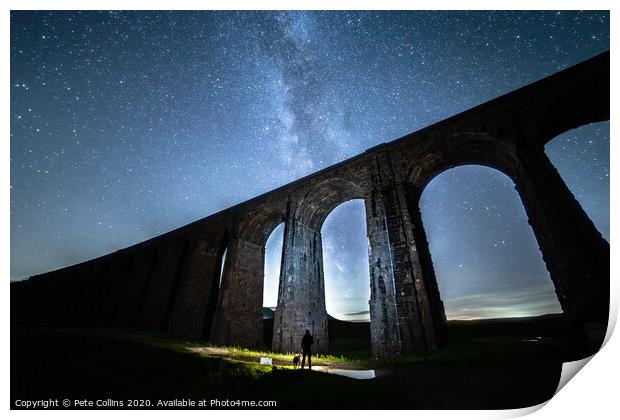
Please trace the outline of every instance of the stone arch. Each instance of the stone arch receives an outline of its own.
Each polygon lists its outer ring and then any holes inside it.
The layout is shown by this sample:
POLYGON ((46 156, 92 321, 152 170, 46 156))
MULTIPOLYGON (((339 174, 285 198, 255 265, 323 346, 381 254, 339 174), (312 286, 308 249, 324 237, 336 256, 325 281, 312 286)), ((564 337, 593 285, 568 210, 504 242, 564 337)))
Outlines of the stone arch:
MULTIPOLYGON (((487 167, 498 171, 508 177, 514 185, 527 216, 549 272, 552 273, 536 227, 531 223, 532 205, 522 187, 521 180, 522 166, 522 157, 515 139, 499 137, 488 133, 475 132, 456 135, 445 141, 443 145, 435 150, 428 150, 422 159, 418 154, 415 159, 416 164, 409 167, 405 179, 404 191, 412 224, 413 235, 416 239, 416 249, 420 264, 418 270, 422 273, 426 283, 427 293, 430 299, 439 303, 437 319, 440 311, 445 320, 445 313, 436 278, 434 265, 420 211, 420 199, 427 185, 434 179, 448 170, 457 167, 469 165, 477 165, 487 167)), ((557 298, 562 302, 562 286, 554 280, 557 298)))
POLYGON ((280 281, 280 275, 282 267, 282 258, 284 251, 284 232, 286 225, 285 220, 272 229, 268 236, 264 246, 263 263, 262 301, 263 311, 262 315, 263 331, 263 340, 266 347, 271 349, 273 338, 273 329, 275 312, 278 305, 278 297, 280 281), (272 307, 274 310, 274 314, 270 313, 272 307))
POLYGON ((336 207, 345 202, 354 199, 364 199, 366 188, 360 180, 353 180, 345 178, 330 178, 317 184, 304 195, 297 206, 295 217, 299 222, 320 232, 322 225, 326 218, 336 207))
POLYGON ((609 106, 610 96, 610 89, 609 78, 597 77, 584 80, 575 80, 571 86, 566 87, 550 101, 536 122, 537 140, 544 145, 563 133, 587 124, 610 120, 610 110, 609 106))
MULTIPOLYGON (((369 312, 370 284, 368 254, 368 240, 365 201, 360 199, 351 199, 340 204, 327 215, 321 229, 326 298, 326 308, 329 315, 340 320, 348 321, 352 315, 361 315, 360 311, 369 312), (353 291, 352 296, 348 296, 343 287, 349 288, 353 291), (350 305, 356 301, 355 309, 350 305), (346 312, 341 311, 346 308, 346 312)), ((330 331, 330 342, 335 335, 330 331)))
POLYGON ((606 233, 605 241, 609 239, 609 180, 607 172, 607 179, 596 179, 603 173, 599 171, 605 166, 596 167, 596 165, 605 165, 609 171, 610 131, 609 119, 597 122, 584 124, 559 134, 546 143, 544 149, 545 154, 562 179, 581 208, 585 213, 601 236, 606 233), (606 190, 606 203, 600 208, 606 208, 606 213, 597 213, 596 206, 597 200, 602 199, 602 190, 606 190), (594 154, 599 155, 604 148, 608 159, 595 159, 594 154), (606 137, 606 141, 602 142, 603 138, 596 138, 600 133, 602 137, 606 137), (590 140, 591 145, 585 144, 586 140, 590 140), (598 194, 591 194, 598 190, 598 194), (580 176, 584 180, 579 181, 580 176))
POLYGON ((262 313, 264 278, 263 279, 265 244, 270 234, 282 221, 283 215, 279 205, 280 201, 275 200, 276 205, 268 206, 261 204, 249 210, 248 214, 238 222, 231 224, 230 233, 226 248, 226 259, 223 270, 221 288, 218 287, 218 297, 210 334, 210 339, 216 343, 237 345, 248 347, 259 347, 263 344, 262 313))
MULTIPOLYGON (((516 232, 521 240, 513 241, 513 245, 508 242, 508 247, 514 247, 518 244, 526 244, 527 246, 520 251, 517 255, 529 256, 530 261, 532 261, 532 265, 525 266, 523 265, 513 265, 514 273, 535 273, 535 276, 525 275, 524 278, 535 278, 537 282, 531 282, 530 287, 540 287, 545 293, 545 299, 540 301, 541 305, 544 301, 545 306, 545 310, 551 310, 553 314, 558 311, 557 302, 559 301, 549 295, 554 290, 548 288, 552 285, 548 270, 544 266, 541 253, 530 226, 527 224, 527 217, 524 213, 525 207, 521 196, 516 202, 510 201, 516 199, 515 194, 516 185, 514 179, 510 178, 506 173, 488 165, 472 164, 465 163, 445 170, 432 177, 431 182, 452 169, 468 167, 483 167, 488 169, 483 173, 479 173, 474 177, 460 177, 466 179, 465 183, 471 185, 472 180, 477 179, 483 179, 492 176, 501 177, 504 184, 498 191, 503 194, 507 194, 505 203, 510 203, 512 208, 516 209, 518 213, 513 222, 515 224, 519 226, 519 230, 513 232, 516 232), (519 205, 524 206, 518 210, 519 205), (526 216, 525 222, 522 216, 526 216)), ((452 232, 452 229, 443 230, 444 234, 450 239, 449 242, 461 244, 469 242, 469 238, 474 237, 479 237, 483 233, 485 224, 480 222, 482 216, 479 214, 472 219, 468 219, 471 223, 468 225, 474 230, 469 232, 469 235, 459 237, 456 233, 452 232)), ((485 264, 485 259, 476 260, 474 265, 482 268, 477 268, 483 270, 475 275, 486 273, 491 276, 494 273, 501 273, 506 271, 500 271, 499 267, 502 267, 502 262, 507 260, 501 258, 501 252, 499 253, 496 262, 499 266, 494 266, 492 270, 484 269, 485 265, 489 267, 488 258, 486 259, 487 263, 485 264)), ((450 251, 450 260, 461 252, 467 255, 467 251, 460 250, 468 248, 463 245, 458 245, 459 251, 452 249, 450 251)), ((425 257, 427 265, 435 269, 436 266, 431 259, 435 259, 440 255, 431 255, 429 248, 429 253, 425 257)), ((461 270, 468 270, 467 266, 473 266, 470 259, 458 260, 466 267, 461 270)), ((444 294, 447 290, 445 280, 449 276, 439 278, 439 283, 443 285, 443 290, 444 294)), ((480 255, 484 255, 483 247, 473 245, 480 253, 480 255)), ((420 199, 427 191, 427 187, 430 183, 430 181, 420 193, 420 199)), ((434 205, 428 201, 428 196, 427 194, 425 210, 429 211, 429 204, 434 205)), ((460 184, 459 180, 452 178, 450 185, 460 184)), ((463 209, 456 210, 460 217, 464 214, 463 209)), ((469 279, 469 276, 464 276, 459 272, 460 279, 469 279)), ((498 221, 489 220, 489 224, 492 225, 498 221)), ((450 207, 450 202, 454 199, 451 196, 447 203, 450 207)), ((430 224, 430 226, 438 226, 436 219, 434 224, 430 224)), ((430 220, 425 216, 425 223, 430 220)), ((530 314, 533 315, 542 315, 542 313, 530 314)), ((484 289, 481 289, 480 293, 485 293, 484 289)), ((476 196, 476 202, 481 197, 476 196)), ((455 278, 453 271, 452 277, 454 281, 455 278)), ((428 215, 422 208, 421 214, 423 212, 428 215)), ((501 248, 497 249, 501 251, 501 248)))
POLYGON ((311 184, 302 196, 292 197, 287 211, 284 238, 284 245, 278 296, 278 306, 275 313, 272 347, 273 351, 286 352, 296 351, 306 328, 310 330, 315 340, 314 350, 319 353, 327 353, 329 344, 327 316, 325 301, 321 230, 321 226, 329 213, 340 204, 351 199, 365 197, 365 170, 352 170, 326 179, 321 179, 311 184))
POLYGON ((507 138, 502 138, 486 132, 471 132, 450 136, 439 143, 433 142, 416 153, 408 162, 405 172, 405 183, 412 185, 421 192, 432 179, 446 170, 459 166, 471 164, 487 166, 502 172, 514 181, 517 150, 515 142, 507 138))
POLYGON ((281 200, 269 203, 272 205, 262 204, 255 207, 242 219, 238 229, 238 234, 239 238, 263 247, 271 234, 276 227, 285 221, 286 207, 286 200, 281 200))
POLYGON ((208 319, 205 323, 204 337, 215 342, 257 347, 262 343, 256 337, 262 337, 262 297, 265 244, 273 230, 284 221, 284 214, 286 210, 286 203, 276 199, 267 203, 260 203, 251 207, 247 212, 228 225, 225 238, 218 252, 216 273, 214 273, 213 288, 207 313, 208 319), (222 258, 226 253, 225 262, 222 258), (239 322, 243 319, 248 322, 239 322))
MULTIPOLYGON (((409 207, 412 214, 419 213, 419 198, 424 187, 438 174, 450 168, 466 164, 477 164, 497 169, 512 179, 523 204, 548 270, 551 275, 562 310, 570 317, 582 322, 594 322, 598 325, 604 324, 607 315, 609 270, 608 266, 609 244, 604 241, 546 156, 540 143, 535 145, 519 144, 513 138, 500 138, 479 133, 475 135, 462 135, 445 141, 444 146, 426 147, 426 154, 417 150, 412 164, 408 165, 406 175, 409 207), (591 260, 589 264, 582 262, 577 266, 568 262, 591 260)), ((420 219, 417 224, 424 230, 420 219)), ((424 266, 432 266, 430 262, 424 266)))

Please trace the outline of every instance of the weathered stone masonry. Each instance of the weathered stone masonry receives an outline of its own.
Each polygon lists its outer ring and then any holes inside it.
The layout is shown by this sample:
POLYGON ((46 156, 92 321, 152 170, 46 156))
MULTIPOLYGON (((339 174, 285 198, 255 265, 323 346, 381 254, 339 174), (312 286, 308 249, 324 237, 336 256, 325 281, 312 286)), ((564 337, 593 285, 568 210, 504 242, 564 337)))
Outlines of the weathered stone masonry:
POLYGON ((369 252, 371 335, 373 354, 378 357, 392 357, 438 349, 446 340, 445 317, 419 209, 419 198, 428 182, 444 170, 463 164, 479 164, 497 168, 512 179, 519 193, 565 314, 589 330, 604 331, 607 323, 609 299, 609 244, 602 238, 544 153, 544 145, 556 136, 580 125, 609 119, 609 52, 395 141, 375 147, 358 156, 176 230, 106 256, 11 284, 11 311, 13 316, 58 322, 121 326, 162 331, 174 336, 200 338, 222 344, 256 347, 264 345, 261 316, 263 289, 265 242, 278 223, 285 222, 284 245, 272 349, 285 352, 298 350, 305 328, 313 332, 318 353, 329 351, 323 269, 321 228, 327 215, 341 203, 351 199, 365 200, 369 252))

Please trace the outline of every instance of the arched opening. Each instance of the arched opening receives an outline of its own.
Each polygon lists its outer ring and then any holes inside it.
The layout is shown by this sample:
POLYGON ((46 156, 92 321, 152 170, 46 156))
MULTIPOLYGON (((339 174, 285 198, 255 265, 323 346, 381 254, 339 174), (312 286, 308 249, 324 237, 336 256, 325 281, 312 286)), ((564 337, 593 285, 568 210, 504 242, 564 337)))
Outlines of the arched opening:
POLYGON ((227 251, 228 253, 228 248, 225 248, 225 249, 220 259, 220 270, 219 275, 218 288, 221 289, 223 285, 224 274, 224 270, 226 261, 227 251))
POLYGON ((519 196, 511 179, 503 173, 487 166, 465 165, 444 171, 429 182, 420 197, 420 208, 439 288, 449 324, 456 325, 460 321, 467 321, 488 319, 537 317, 548 314, 557 314, 562 312, 551 280, 519 196))
POLYGON ((545 145, 545 152, 575 197, 603 237, 609 242, 610 236, 610 153, 610 121, 606 121, 587 125, 568 131, 556 137, 545 145))
POLYGON ((329 213, 323 224, 321 229, 326 307, 328 315, 330 351, 332 354, 355 355, 370 355, 370 321, 369 302, 370 294, 368 264, 368 244, 364 200, 354 198, 339 205, 329 213))
POLYGON ((275 312, 277 307, 278 291, 282 257, 285 223, 280 223, 271 233, 265 245, 264 278, 262 314, 263 324, 263 337, 265 345, 270 348, 272 344, 273 331, 275 312))

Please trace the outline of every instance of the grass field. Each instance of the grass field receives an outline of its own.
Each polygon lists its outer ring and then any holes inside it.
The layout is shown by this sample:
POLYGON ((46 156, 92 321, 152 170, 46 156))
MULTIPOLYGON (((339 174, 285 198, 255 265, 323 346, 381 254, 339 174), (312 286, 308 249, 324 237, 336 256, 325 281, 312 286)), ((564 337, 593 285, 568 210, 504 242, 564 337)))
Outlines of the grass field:
POLYGON ((436 353, 385 362, 363 357, 369 350, 352 348, 346 343, 357 345, 365 339, 347 337, 346 331, 340 331, 341 341, 335 335, 332 340, 341 351, 332 356, 315 359, 315 363, 375 370, 377 378, 363 381, 318 372, 294 371, 287 367, 274 367, 234 359, 266 356, 286 362, 290 356, 232 348, 221 349, 216 355, 200 350, 213 347, 209 343, 168 339, 161 335, 127 330, 46 325, 14 322, 11 329, 11 400, 22 399, 146 399, 152 402, 181 398, 212 399, 275 400, 278 408, 308 408, 393 409, 518 408, 540 403, 552 397, 558 383, 562 361, 578 359, 591 353, 560 319, 543 318, 518 322, 508 321, 490 323, 450 323, 451 344, 436 353), (493 336, 480 332, 496 330, 493 336))

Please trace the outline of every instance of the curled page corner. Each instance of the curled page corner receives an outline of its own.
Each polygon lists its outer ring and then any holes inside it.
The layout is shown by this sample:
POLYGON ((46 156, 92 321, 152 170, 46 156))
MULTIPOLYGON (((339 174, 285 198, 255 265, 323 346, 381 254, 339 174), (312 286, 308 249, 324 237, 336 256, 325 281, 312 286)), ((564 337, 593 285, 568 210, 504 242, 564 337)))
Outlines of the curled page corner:
POLYGON ((586 358, 574 361, 567 362, 563 363, 561 372, 561 376, 556 390, 554 396, 578 373, 594 356, 593 355, 586 358))
POLYGON ((523 417, 531 414, 539 410, 545 406, 550 400, 548 400, 539 404, 517 409, 505 410, 501 417, 498 416, 498 418, 512 418, 523 417))

